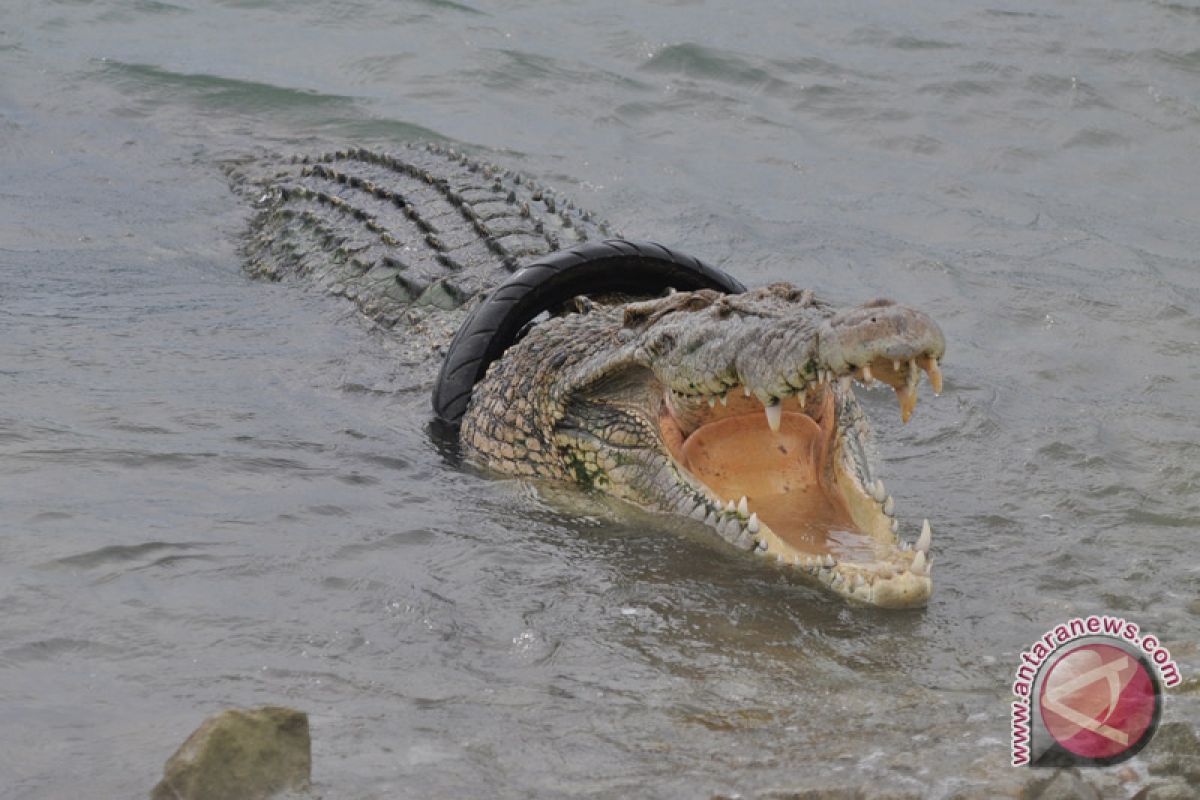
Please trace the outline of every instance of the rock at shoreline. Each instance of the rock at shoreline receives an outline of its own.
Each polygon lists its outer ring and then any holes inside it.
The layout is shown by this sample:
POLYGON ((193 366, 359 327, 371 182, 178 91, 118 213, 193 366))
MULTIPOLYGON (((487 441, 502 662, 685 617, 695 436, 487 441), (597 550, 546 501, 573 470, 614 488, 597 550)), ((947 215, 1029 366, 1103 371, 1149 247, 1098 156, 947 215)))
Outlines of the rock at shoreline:
POLYGON ((1188 722, 1177 721, 1161 725, 1144 752, 1149 765, 1149 771, 1152 775, 1183 778, 1193 785, 1200 785, 1200 738, 1188 722))
POLYGON ((1100 800, 1101 795, 1097 789, 1083 777, 1079 770, 1074 768, 1059 768, 1048 776, 1033 778, 1021 796, 1030 800, 1100 800))
POLYGON ((151 793, 152 800, 259 800, 285 790, 308 790, 311 777, 311 748, 308 718, 305 713, 285 707, 265 706, 247 710, 227 710, 206 719, 200 726, 167 761, 164 767, 164 777, 151 793))

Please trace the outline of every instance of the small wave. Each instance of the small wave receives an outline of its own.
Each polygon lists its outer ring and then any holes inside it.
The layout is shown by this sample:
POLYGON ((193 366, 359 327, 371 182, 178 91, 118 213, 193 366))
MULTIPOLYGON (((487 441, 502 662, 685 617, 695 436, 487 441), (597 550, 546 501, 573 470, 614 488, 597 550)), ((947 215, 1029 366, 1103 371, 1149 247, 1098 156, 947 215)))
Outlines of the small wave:
POLYGON ((478 15, 487 16, 487 13, 471 6, 451 0, 415 0, 418 4, 427 6, 437 9, 445 9, 478 15))
POLYGON ((35 449, 20 451, 9 456, 14 459, 48 463, 78 465, 85 464, 107 464, 130 468, 157 468, 165 466, 189 467, 200 461, 218 457, 218 453, 208 452, 186 453, 159 453, 140 451, 115 449, 66 447, 53 449, 35 449))
POLYGON ((110 564, 126 564, 146 561, 149 556, 166 551, 186 551, 211 546, 201 542, 184 542, 176 543, 155 541, 132 545, 111 545, 54 560, 40 566, 44 568, 65 567, 75 569, 89 569, 110 564))
POLYGON ((361 555, 369 555, 414 546, 425 546, 435 541, 437 533, 425 528, 415 528, 407 530, 398 531, 370 541, 350 544, 340 547, 336 554, 336 559, 351 558, 361 555))
POLYGON ((772 75, 767 70, 731 53, 691 43, 666 46, 656 53, 640 67, 643 71, 656 73, 681 75, 693 78, 711 80, 743 86, 752 86, 767 90, 782 90, 788 87, 788 83, 772 75))
POLYGON ((144 91, 163 91, 183 96, 199 105, 215 109, 243 109, 248 112, 323 107, 353 107, 356 101, 352 97, 219 76, 210 74, 177 72, 149 64, 123 62, 105 59, 100 61, 101 74, 121 88, 144 91))
POLYGON ((939 140, 933 137, 925 135, 914 135, 910 136, 898 136, 879 139, 874 142, 877 146, 887 150, 915 155, 926 156, 936 155, 943 150, 944 144, 939 140))
POLYGON ((1102 98, 1096 88, 1074 76, 1066 76, 1043 73, 1038 73, 1030 76, 1025 82, 1025 87, 1032 92, 1042 96, 1055 98, 1060 97, 1068 99, 1071 106, 1078 108, 1100 108, 1111 109, 1113 106, 1102 98))
POLYGON ((575 87, 603 84, 633 91, 644 91, 650 89, 645 83, 616 72, 602 69, 590 64, 572 65, 550 56, 520 50, 499 48, 484 51, 488 65, 484 69, 472 70, 462 73, 472 81, 490 89, 509 90, 533 86, 556 85, 575 87))
POLYGON ((191 9, 159 0, 132 0, 134 1, 124 8, 113 9, 103 12, 96 19, 103 22, 129 22, 142 16, 159 16, 182 15, 193 13, 191 9))
POLYGON ((1168 2, 1156 2, 1155 5, 1169 12, 1190 17, 1200 17, 1200 6, 1190 5, 1184 3, 1168 2))
POLYGON ((976 80, 955 80, 931 83, 920 87, 917 91, 923 94, 932 94, 950 100, 974 96, 992 95, 997 92, 997 84, 976 80))
POLYGON ((77 657, 85 654, 113 656, 116 648, 91 640, 62 637, 53 637, 45 639, 28 642, 10 647, 0 652, 0 664, 11 665, 35 662, 51 661, 61 655, 71 654, 77 657))
POLYGON ((909 51, 921 51, 955 49, 960 46, 952 42, 925 38, 908 34, 898 34, 892 29, 873 25, 860 28, 848 37, 848 43, 859 45, 869 45, 909 51))
POLYGON ((1166 64, 1189 73, 1200 73, 1200 48, 1186 52, 1176 52, 1161 50, 1157 50, 1154 54, 1157 59, 1166 64))
POLYGON ((1064 144, 1064 148, 1083 147, 1095 148, 1100 147, 1127 146, 1131 144, 1130 140, 1125 136, 1114 131, 1094 128, 1087 128, 1069 138, 1064 144))

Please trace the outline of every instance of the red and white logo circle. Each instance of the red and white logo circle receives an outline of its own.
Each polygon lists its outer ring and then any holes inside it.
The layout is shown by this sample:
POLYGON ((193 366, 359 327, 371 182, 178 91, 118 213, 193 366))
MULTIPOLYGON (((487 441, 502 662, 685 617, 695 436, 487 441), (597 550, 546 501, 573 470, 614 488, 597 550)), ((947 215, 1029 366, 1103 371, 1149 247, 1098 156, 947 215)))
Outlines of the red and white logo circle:
POLYGON ((1058 746, 1084 761, 1114 763, 1135 754, 1151 737, 1159 715, 1161 698, 1157 677, 1148 663, 1135 653, 1115 642, 1111 644, 1092 641, 1056 653, 1044 670, 1036 698, 1042 725, 1058 746))

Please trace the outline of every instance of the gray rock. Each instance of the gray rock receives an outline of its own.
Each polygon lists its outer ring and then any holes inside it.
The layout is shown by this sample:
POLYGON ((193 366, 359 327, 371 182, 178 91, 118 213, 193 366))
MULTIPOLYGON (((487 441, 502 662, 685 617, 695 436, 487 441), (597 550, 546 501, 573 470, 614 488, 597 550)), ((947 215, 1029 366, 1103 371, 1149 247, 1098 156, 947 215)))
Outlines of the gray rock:
POLYGON ((846 786, 830 786, 826 787, 814 787, 799 789, 783 789, 769 790, 757 795, 757 800, 920 800, 922 795, 901 790, 886 790, 873 787, 865 788, 846 786))
POLYGON ((1200 757, 1200 739, 1191 725, 1186 722, 1179 721, 1162 724, 1147 747, 1147 753, 1168 752, 1173 754, 1186 755, 1200 757))
POLYGON ((1153 784, 1140 791, 1134 796, 1134 800, 1197 800, 1200 796, 1200 790, 1196 786, 1183 779, 1177 779, 1170 782, 1153 784))
POLYGON ((1078 769, 1058 769, 1048 777, 1031 779, 1021 796, 1027 800, 1100 800, 1100 794, 1096 788, 1082 777, 1078 769))
POLYGON ((206 719, 165 764, 163 780, 151 791, 151 800, 260 800, 285 790, 308 790, 311 778, 311 748, 308 719, 305 713, 284 707, 265 706, 247 710, 227 710, 206 719))
POLYGON ((1184 777, 1200 786, 1200 758, 1175 754, 1166 754, 1150 760, 1148 769, 1151 775, 1173 777, 1184 777))
POLYGON ((1021 796, 1019 790, 1008 790, 1012 788, 995 788, 988 786, 973 785, 959 788, 948 796, 946 800, 1000 800, 1008 798, 1017 798, 1021 796))
POLYGON ((815 787, 800 789, 784 789, 768 790, 757 795, 758 800, 864 800, 864 796, 861 790, 856 787, 838 787, 815 787))
POLYGON ((1151 774, 1185 778, 1194 784, 1200 784, 1200 741, 1191 725, 1185 722, 1173 722, 1162 725, 1146 748, 1145 754, 1151 774))

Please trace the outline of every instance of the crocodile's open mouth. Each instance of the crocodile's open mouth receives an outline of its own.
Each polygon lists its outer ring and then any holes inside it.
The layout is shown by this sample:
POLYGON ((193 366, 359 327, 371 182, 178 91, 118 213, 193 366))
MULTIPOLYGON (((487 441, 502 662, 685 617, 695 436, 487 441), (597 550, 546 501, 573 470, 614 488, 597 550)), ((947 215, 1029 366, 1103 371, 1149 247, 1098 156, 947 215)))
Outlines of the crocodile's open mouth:
POLYGON ((923 354, 906 360, 875 358, 866 368, 849 366, 841 376, 822 369, 810 380, 788 381, 800 385, 785 394, 765 397, 740 384, 710 394, 666 390, 659 421, 661 433, 681 477, 694 485, 703 502, 688 513, 716 528, 725 539, 798 568, 839 593, 870 604, 893 607, 924 606, 931 592, 930 529, 926 521, 913 545, 899 538, 894 505, 864 448, 866 421, 853 395, 852 382, 889 384, 898 396, 902 419, 907 421, 915 405, 922 369, 928 376, 936 394, 941 392, 941 374, 936 357, 923 354))

